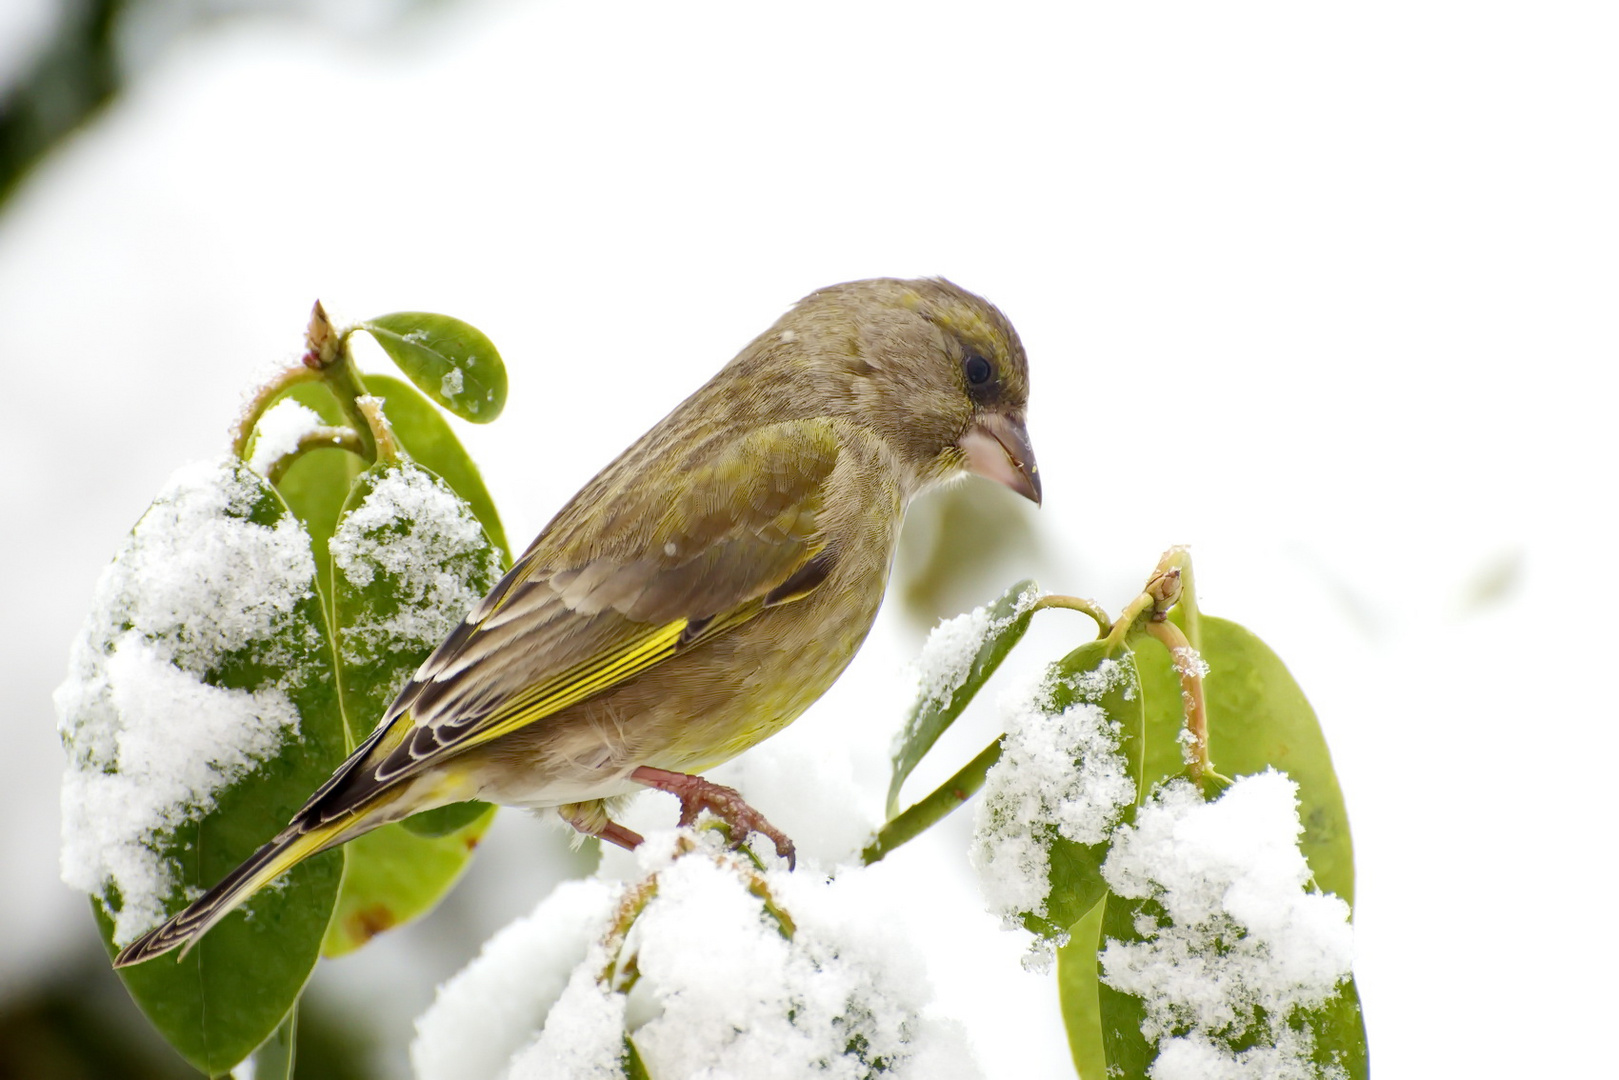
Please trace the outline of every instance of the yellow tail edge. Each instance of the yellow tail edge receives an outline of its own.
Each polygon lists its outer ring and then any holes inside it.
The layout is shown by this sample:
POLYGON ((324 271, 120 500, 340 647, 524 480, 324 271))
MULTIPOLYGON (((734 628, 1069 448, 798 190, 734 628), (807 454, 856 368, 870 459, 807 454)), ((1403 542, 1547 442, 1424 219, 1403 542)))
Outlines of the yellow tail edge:
POLYGON ((201 936, 271 881, 300 862, 334 843, 342 833, 352 828, 354 821, 340 819, 306 832, 292 833, 293 826, 268 842, 199 899, 156 928, 142 935, 119 952, 113 962, 114 969, 140 963, 179 948, 176 962, 182 961, 201 936))

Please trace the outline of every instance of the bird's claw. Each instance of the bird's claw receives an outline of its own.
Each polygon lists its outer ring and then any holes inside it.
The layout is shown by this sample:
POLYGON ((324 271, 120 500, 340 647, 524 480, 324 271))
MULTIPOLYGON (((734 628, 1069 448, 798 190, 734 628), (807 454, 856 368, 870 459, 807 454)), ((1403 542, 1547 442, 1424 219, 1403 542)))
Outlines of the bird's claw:
POLYGON ((697 776, 649 767, 639 767, 631 775, 631 779, 647 786, 673 794, 680 800, 682 809, 679 825, 692 826, 705 808, 732 828, 734 844, 741 845, 750 833, 757 832, 771 840, 779 856, 785 859, 790 869, 796 865, 796 851, 792 841, 749 804, 735 789, 714 783, 697 776))

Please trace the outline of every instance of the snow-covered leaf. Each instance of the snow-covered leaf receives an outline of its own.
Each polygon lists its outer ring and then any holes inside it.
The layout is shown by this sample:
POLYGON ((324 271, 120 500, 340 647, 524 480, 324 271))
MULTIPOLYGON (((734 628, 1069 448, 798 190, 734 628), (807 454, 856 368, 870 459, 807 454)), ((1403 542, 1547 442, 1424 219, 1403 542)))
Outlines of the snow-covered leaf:
MULTIPOLYGON (((503 560, 468 503, 429 471, 409 461, 376 465, 357 480, 329 546, 333 564, 333 611, 343 705, 353 744, 369 734, 415 669, 500 577, 503 560)), ((424 835, 400 825, 386 826, 353 843, 339 906, 324 947, 328 956, 351 951, 379 932, 426 913, 458 878, 493 812, 487 808, 458 807, 447 835, 424 835)))
POLYGON ((933 744, 951 726, 1027 630, 1039 592, 1034 582, 1026 580, 1016 584, 994 602, 942 623, 932 631, 914 667, 918 694, 905 725, 895 741, 886 813, 890 820, 897 815, 899 794, 903 783, 933 744))
POLYGON ((368 392, 384 399, 384 412, 400 443, 414 460, 442 479, 458 496, 467 502, 502 557, 504 566, 511 564, 510 547, 501 520, 479 470, 442 414, 406 382, 386 374, 372 373, 363 376, 368 392))
POLYGON ((1209 1077, 1259 1076, 1281 1080, 1359 1080, 1367 1075, 1365 1036, 1351 977, 1353 942, 1348 905, 1338 897, 1305 888, 1311 872, 1298 846, 1297 786, 1281 773, 1270 771, 1239 779, 1212 803, 1184 779, 1161 788, 1118 833, 1103 872, 1110 888, 1102 917, 1098 996, 1101 1033, 1110 1077, 1174 1080, 1209 1077))
MULTIPOLYGON (((344 740, 309 537, 263 478, 232 458, 179 470, 132 532, 101 579, 92 611, 73 649, 70 675, 55 696, 70 764, 63 786, 64 879, 90 894, 109 953, 201 894, 276 833, 344 756, 344 740)), ((335 851, 306 860, 219 923, 179 963, 170 955, 119 972, 136 1002, 177 1050, 201 1071, 216 1075, 234 1066, 279 1026, 312 969, 336 896, 344 857, 335 851)))
POLYGON ((977 806, 973 859, 991 909, 1010 925, 1019 923, 1039 936, 1029 962, 1036 966, 1049 964, 1052 944, 1066 940, 1068 928, 1096 905, 1106 890, 1100 871, 1111 830, 1135 804, 1141 772, 1143 705, 1132 651, 1123 645, 1092 640, 1051 666, 1034 685, 1002 699, 1004 726, 1000 759, 989 771, 977 806))

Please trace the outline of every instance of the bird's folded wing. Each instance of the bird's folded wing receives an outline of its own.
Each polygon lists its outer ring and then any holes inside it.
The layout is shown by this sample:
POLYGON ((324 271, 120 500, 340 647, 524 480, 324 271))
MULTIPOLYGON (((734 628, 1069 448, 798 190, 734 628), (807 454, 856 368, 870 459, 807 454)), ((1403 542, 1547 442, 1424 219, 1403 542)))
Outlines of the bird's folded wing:
POLYGON ((766 608, 805 596, 828 575, 832 559, 818 522, 839 450, 835 431, 824 419, 773 424, 686 456, 658 491, 643 491, 613 475, 632 463, 623 458, 565 509, 495 588, 419 669, 349 766, 309 803, 327 821, 438 762, 555 714, 740 624, 766 608))

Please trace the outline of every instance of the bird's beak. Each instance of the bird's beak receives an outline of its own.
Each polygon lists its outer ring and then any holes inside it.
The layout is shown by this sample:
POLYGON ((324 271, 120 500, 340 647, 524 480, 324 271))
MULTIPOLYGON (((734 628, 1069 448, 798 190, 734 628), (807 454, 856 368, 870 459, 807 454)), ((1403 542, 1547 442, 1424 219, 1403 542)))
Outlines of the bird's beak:
POLYGON ((967 471, 1002 484, 1038 505, 1042 502, 1042 487, 1027 431, 1022 421, 997 413, 986 413, 977 418, 957 443, 966 456, 967 471))

